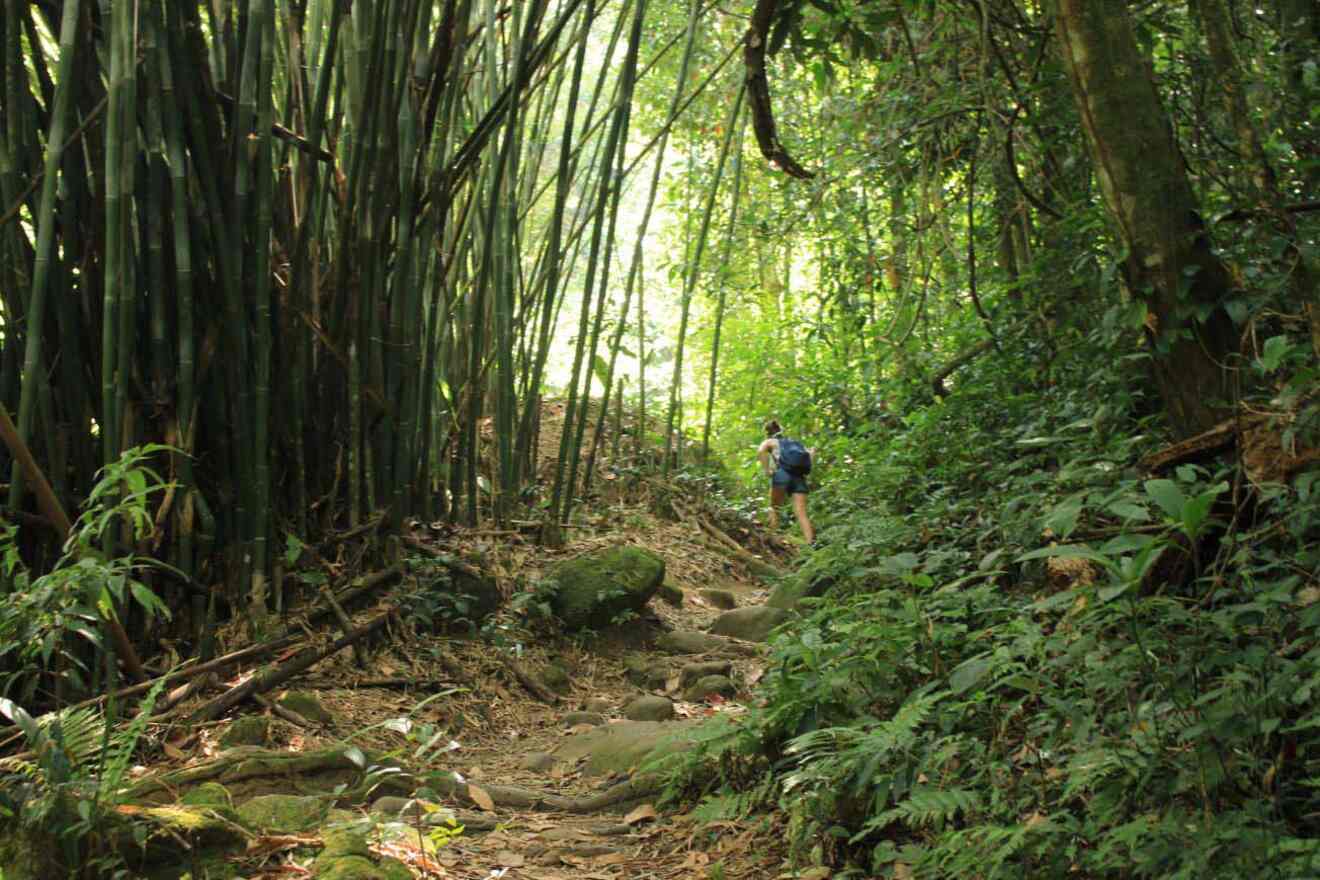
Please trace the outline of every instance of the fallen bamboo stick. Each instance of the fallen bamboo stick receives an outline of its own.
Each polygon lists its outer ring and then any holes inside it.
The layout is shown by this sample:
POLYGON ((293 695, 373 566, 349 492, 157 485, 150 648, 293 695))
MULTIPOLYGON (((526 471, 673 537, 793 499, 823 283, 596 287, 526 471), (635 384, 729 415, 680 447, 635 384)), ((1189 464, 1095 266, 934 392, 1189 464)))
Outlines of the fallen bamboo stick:
POLYGON ((394 609, 380 615, 368 623, 342 636, 325 648, 316 648, 309 646, 286 662, 253 675, 241 683, 231 688, 219 697, 198 708, 188 719, 193 722, 214 720, 239 703, 255 695, 267 692, 349 645, 383 627, 394 614, 394 609))

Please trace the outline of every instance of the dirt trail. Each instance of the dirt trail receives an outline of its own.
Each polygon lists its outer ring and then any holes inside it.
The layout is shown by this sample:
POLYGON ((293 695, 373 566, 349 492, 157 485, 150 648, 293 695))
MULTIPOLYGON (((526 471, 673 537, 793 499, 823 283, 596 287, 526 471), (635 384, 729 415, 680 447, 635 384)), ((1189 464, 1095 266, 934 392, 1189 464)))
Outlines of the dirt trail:
MULTIPOLYGON (((637 504, 636 486, 599 499, 592 522, 574 532, 569 546, 552 553, 514 535, 418 529, 419 538, 438 549, 476 561, 510 593, 557 560, 622 542, 644 545, 666 559, 666 588, 634 619, 606 631, 569 636, 532 625, 507 606, 478 637, 402 630, 361 656, 339 651, 271 694, 265 704, 244 703, 242 714, 201 726, 178 725, 158 731, 166 758, 152 773, 173 772, 166 785, 141 802, 176 802, 210 773, 250 829, 256 807, 295 794, 319 809, 312 819, 271 819, 265 832, 247 833, 242 850, 225 853, 223 867, 193 867, 193 876, 375 878, 406 865, 416 877, 493 878, 634 878, 775 877, 782 859, 764 827, 725 821, 707 824, 661 811, 653 784, 636 770, 649 746, 679 738, 669 751, 690 749, 691 730, 712 718, 738 724, 750 689, 763 672, 763 645, 704 634, 728 607, 762 606, 769 591, 735 554, 721 552, 697 523, 653 516, 654 497, 637 504), (367 844, 359 873, 333 873, 327 860, 348 829, 367 844), (275 707, 291 692, 313 695, 319 720, 296 725, 275 707), (226 752, 241 718, 259 718, 254 746, 226 752), (314 757, 297 772, 262 767, 271 754, 314 757), (411 772, 397 775, 380 769, 395 763, 411 772), (705 683, 712 692, 706 696, 688 689, 705 683), (245 779, 234 767, 257 766, 245 779), (702 676, 726 674, 729 685, 702 676), (633 721, 625 715, 666 720, 633 721), (454 834, 450 817, 464 828, 454 834)), ((352 612, 354 625, 370 619, 395 600, 385 597, 377 606, 352 612)))

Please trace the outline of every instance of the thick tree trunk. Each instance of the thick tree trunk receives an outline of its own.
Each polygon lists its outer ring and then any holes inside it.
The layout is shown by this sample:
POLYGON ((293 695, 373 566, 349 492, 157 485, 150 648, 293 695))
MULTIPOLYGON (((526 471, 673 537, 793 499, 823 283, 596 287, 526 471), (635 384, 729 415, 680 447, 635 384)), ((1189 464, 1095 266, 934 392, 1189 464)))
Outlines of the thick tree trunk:
POLYGON ((1062 52, 1070 77, 1105 202, 1119 229, 1128 251, 1124 266, 1128 287, 1147 304, 1146 328, 1153 348, 1155 377, 1174 431, 1183 438, 1213 427, 1225 414, 1231 395, 1231 373, 1226 362, 1235 348, 1235 330, 1220 304, 1230 285, 1225 265, 1211 250, 1176 142, 1149 73, 1149 61, 1138 48, 1125 6, 1115 0, 1059 0, 1056 24, 1062 52))

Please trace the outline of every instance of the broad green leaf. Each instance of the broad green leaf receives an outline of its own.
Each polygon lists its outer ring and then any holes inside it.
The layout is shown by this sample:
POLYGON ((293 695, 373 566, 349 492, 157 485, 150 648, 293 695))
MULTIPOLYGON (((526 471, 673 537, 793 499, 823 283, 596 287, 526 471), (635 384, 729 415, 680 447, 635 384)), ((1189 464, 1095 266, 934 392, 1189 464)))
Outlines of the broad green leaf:
POLYGON ((1167 479, 1146 480, 1144 487, 1147 494, 1156 502, 1169 518, 1175 521, 1181 521, 1183 508, 1186 502, 1185 496, 1176 483, 1167 479))
POLYGON ((949 678, 950 688, 954 694, 961 694, 977 684, 993 666, 993 656, 983 656, 968 660, 953 670, 949 678))
POLYGON ((1291 347, 1289 340, 1283 335, 1277 335, 1267 340, 1264 345, 1258 362, 1263 372, 1271 372, 1279 367, 1291 347))
POLYGON ((1044 526, 1060 537, 1066 537, 1074 531, 1085 500, 1085 492, 1078 492, 1058 504, 1047 516, 1044 521, 1044 526))
POLYGON ((601 355, 597 354, 593 360, 593 371, 598 381, 604 386, 609 384, 609 367, 607 362, 601 355))
POLYGON ((1125 593, 1131 586, 1133 582, 1125 582, 1120 584, 1100 588, 1097 592, 1097 596, 1100 602, 1107 602, 1125 593))
POLYGON ((366 758, 364 753, 357 746, 349 746, 343 751, 344 757, 360 769, 365 769, 366 765, 366 758))
POLYGON ((289 565, 295 565, 304 550, 305 544, 297 536, 290 534, 286 538, 285 562, 289 565))
POLYGON ((1101 548, 1101 552, 1111 555, 1117 555, 1143 549, 1158 539, 1154 536, 1141 534, 1123 534, 1115 537, 1106 542, 1101 548))
POLYGON ((1148 509, 1129 501, 1119 500, 1106 505, 1105 510, 1126 520, 1146 521, 1150 519, 1148 509))
POLYGON ((1182 524, 1189 537, 1194 537, 1198 534, 1208 515, 1217 497, 1228 489, 1228 483, 1220 482, 1206 491, 1190 499, 1184 506, 1182 513, 1182 524))

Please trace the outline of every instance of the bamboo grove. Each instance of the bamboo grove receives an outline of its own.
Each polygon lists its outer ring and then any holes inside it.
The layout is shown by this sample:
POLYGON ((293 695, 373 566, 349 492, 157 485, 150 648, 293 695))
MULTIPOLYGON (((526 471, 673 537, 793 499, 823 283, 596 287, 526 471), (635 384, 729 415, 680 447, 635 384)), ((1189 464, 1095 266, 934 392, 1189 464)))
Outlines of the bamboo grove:
POLYGON ((33 462, 10 467, 8 519, 19 526, 24 557, 39 570, 58 555, 64 512, 80 509, 102 468, 143 443, 170 446, 154 462, 172 483, 144 548, 182 572, 153 584, 196 634, 223 604, 259 618, 281 606, 283 542, 363 529, 397 532, 406 519, 541 520, 547 541, 557 541, 593 477, 604 419, 618 417, 629 378, 637 425, 663 424, 664 471, 679 464, 697 434, 703 454, 747 445, 764 410, 797 411, 802 428, 867 429, 949 393, 970 365, 1022 354, 1022 382, 1048 381, 1058 356, 1100 319, 1116 352, 1147 334, 1166 416, 1184 436, 1218 418, 1219 408, 1246 323, 1284 313, 1313 317, 1315 144, 1307 69, 1320 29, 1303 1, 1242 20, 1221 0, 1095 15, 1088 4, 979 0, 958 5, 760 0, 735 9, 698 0, 5 0, 0 18, 0 400, 15 422, 6 449, 33 462), (539 461, 542 395, 562 390, 565 428, 553 462, 539 461), (1239 265, 1263 266, 1280 301, 1240 297, 1239 265), (1281 86, 1254 111, 1240 97, 1250 84, 1281 86))
MULTIPOLYGON (((733 58, 697 75, 692 52, 707 4, 692 0, 669 27, 647 20, 647 1, 547 0, 506 5, 492 0, 210 0, 69 0, 34 3, 6 0, 2 19, 4 79, 0 159, 3 337, 0 396, 16 423, 10 448, 30 453, 37 470, 13 465, 7 517, 20 523, 24 553, 35 566, 48 565, 59 547, 39 479, 48 476, 57 509, 77 510, 103 466, 142 443, 166 444, 156 465, 172 482, 147 548, 183 574, 157 583, 169 606, 185 610, 195 632, 216 615, 216 596, 258 621, 284 602, 279 574, 284 535, 307 537, 383 524, 397 530, 407 516, 503 521, 537 501, 553 541, 591 469, 577 466, 588 423, 606 418, 619 351, 643 325, 644 252, 672 123, 733 58), (563 443, 545 498, 524 496, 535 470, 540 404, 550 349, 569 324, 576 328, 563 443), (630 129, 634 87, 646 76, 669 79, 674 98, 648 141, 630 129), (618 229, 620 194, 632 179, 650 180, 641 228, 618 229), (593 381, 608 393, 589 407, 593 381)), ((740 116, 737 88, 716 97, 740 116)))

